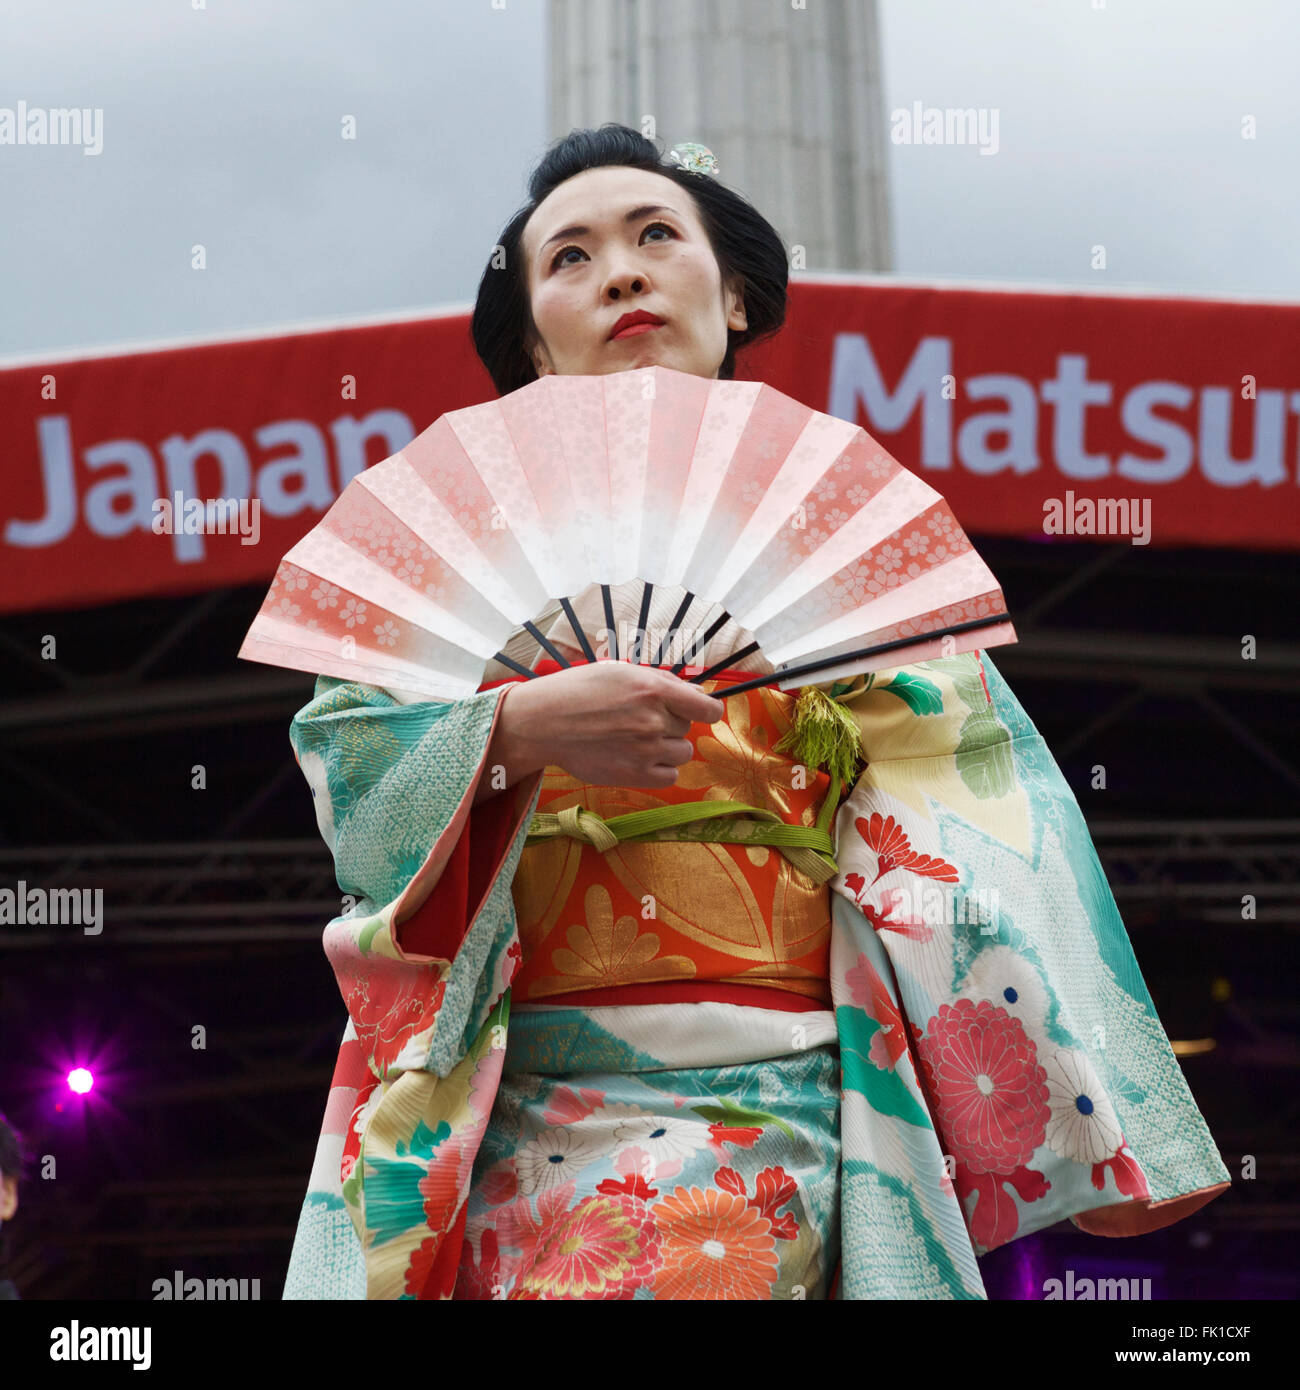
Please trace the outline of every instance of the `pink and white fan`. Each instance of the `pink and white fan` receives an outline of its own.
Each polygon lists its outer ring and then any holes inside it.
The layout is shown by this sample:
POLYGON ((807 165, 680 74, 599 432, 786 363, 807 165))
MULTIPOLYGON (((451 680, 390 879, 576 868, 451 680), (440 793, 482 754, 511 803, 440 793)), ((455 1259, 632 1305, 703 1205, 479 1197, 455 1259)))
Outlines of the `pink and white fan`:
MULTIPOLYGON (((563 666, 571 664, 533 622, 558 599, 589 661, 598 658, 571 607, 571 597, 600 584, 610 631, 615 628, 609 588, 637 579, 645 584, 640 626, 644 629, 652 585, 686 590, 669 632, 699 631, 671 669, 697 682, 759 649, 776 672, 726 689, 727 695, 765 683, 787 690, 1016 640, 1000 588, 938 492, 897 462, 860 427, 814 410, 760 382, 713 380, 657 366, 600 376, 547 376, 494 401, 445 413, 402 450, 354 478, 315 527, 288 552, 238 654, 243 658, 455 702, 478 692, 491 659, 525 675, 537 675, 503 653, 512 636, 527 630, 563 666), (687 663, 729 619, 756 639, 705 671, 687 663)), ((663 662, 640 640, 625 658, 615 638, 612 657, 663 662)))

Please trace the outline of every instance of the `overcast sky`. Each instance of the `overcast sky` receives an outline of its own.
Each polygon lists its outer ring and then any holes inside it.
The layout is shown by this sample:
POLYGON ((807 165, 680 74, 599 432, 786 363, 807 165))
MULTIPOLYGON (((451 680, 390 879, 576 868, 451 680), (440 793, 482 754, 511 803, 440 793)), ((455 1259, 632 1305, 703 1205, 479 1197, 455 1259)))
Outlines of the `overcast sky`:
MULTIPOLYGON (((187 0, 0 0, 0 106, 103 108, 103 150, 0 145, 0 354, 21 354, 201 335, 470 302, 490 246, 522 197, 525 172, 547 144, 545 0, 378 0, 211 0, 199 11, 187 0), (189 269, 193 244, 207 248, 206 272, 189 269), (339 137, 344 115, 356 117, 357 139, 339 137)), ((1095 242, 1107 246, 1109 284, 1300 299, 1300 3, 1280 0, 1077 0, 880 0, 886 111, 913 104, 997 108, 1000 151, 992 158, 962 148, 889 146, 896 271, 898 275, 1097 285, 1087 254, 1095 242), (1255 119, 1257 138, 1242 139, 1244 118, 1255 119)))

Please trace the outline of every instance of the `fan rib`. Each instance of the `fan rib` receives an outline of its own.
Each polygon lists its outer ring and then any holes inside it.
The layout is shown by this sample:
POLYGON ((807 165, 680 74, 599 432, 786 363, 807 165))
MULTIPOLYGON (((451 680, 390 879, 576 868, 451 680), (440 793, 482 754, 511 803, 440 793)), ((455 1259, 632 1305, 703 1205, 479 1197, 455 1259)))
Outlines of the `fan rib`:
POLYGON ((692 683, 699 683, 712 678, 718 673, 727 669, 748 655, 759 650, 759 644, 755 641, 741 648, 697 675, 688 679, 692 683))
POLYGON ((665 648, 670 644, 678 629, 684 617, 694 600, 695 595, 688 591, 681 602, 677 611, 672 620, 665 636, 661 641, 654 662, 655 666, 662 666, 664 657, 665 648))
POLYGON ((532 621, 528 620, 523 623, 522 627, 538 640, 543 649, 564 668, 571 668, 572 664, 564 654, 548 640, 547 636, 540 631, 532 621))
POLYGON ((722 627, 731 620, 730 614, 724 611, 706 631, 698 638, 683 655, 682 659, 670 668, 673 674, 679 674, 684 667, 690 663, 690 658, 699 650, 703 650, 722 627))
POLYGON ((612 659, 616 660, 620 659, 616 624, 614 614, 610 586, 602 582, 601 586, 606 622, 606 630, 610 633, 612 659))
POLYGON ((507 656, 502 652, 498 650, 493 659, 527 678, 537 678, 538 673, 507 656))
POLYGON ((653 587, 653 583, 643 580, 643 592, 641 605, 634 642, 632 661, 641 665, 644 637, 649 617, 653 587))
POLYGON ((588 661, 593 663, 597 661, 596 655, 576 615, 568 598, 564 597, 559 600, 563 609, 588 661))

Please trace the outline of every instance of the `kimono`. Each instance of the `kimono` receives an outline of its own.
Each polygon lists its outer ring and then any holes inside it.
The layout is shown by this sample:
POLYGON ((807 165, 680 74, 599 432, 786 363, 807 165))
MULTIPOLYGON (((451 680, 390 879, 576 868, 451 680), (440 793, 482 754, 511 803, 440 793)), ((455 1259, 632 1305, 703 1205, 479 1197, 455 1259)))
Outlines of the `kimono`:
MULTIPOLYGON (((1183 1219, 1227 1188, 1230 1178, 1159 1022, 1074 794, 986 651, 971 651, 817 687, 857 728, 861 769, 849 786, 780 752, 796 696, 767 686, 724 701, 725 718, 690 728, 694 756, 665 791, 592 788, 553 767, 475 802, 508 678, 452 704, 322 677, 290 733, 345 900, 323 938, 348 1014, 286 1280, 284 1298, 701 1298, 986 1299, 978 1257, 1066 1218, 1093 1235, 1137 1235, 1183 1219), (636 839, 626 818, 650 809, 653 818, 707 816, 636 839)), ((700 687, 714 691, 768 667, 758 654, 700 687)), ((738 650, 745 634, 723 628, 703 657, 738 650)), ((571 630, 556 617, 550 639, 581 661, 571 630)))

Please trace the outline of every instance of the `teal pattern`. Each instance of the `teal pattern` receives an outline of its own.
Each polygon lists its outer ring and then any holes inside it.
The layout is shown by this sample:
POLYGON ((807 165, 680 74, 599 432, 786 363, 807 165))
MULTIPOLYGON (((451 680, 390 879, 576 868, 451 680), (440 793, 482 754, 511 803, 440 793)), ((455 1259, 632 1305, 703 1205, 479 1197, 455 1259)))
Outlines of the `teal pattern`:
MULTIPOLYGON (((404 704, 373 688, 322 678, 291 734, 349 908, 326 928, 326 948, 350 1012, 285 1287, 285 1298, 365 1297, 369 1267, 343 1190, 382 1093, 409 1073, 468 1078, 465 1098, 492 1106, 482 1138, 454 1119, 450 1139, 429 1130, 427 1184, 448 1181, 441 1154, 455 1154, 469 1176, 453 1298, 681 1298, 694 1280, 713 1297, 828 1297, 836 1266, 842 1299, 985 1299, 979 1256, 1066 1218, 1101 1235, 1152 1229, 1187 1216, 1228 1186, 1229 1176, 1162 1028, 1076 800, 1044 742, 985 652, 917 664, 833 689, 860 724, 866 763, 834 820, 838 876, 830 882, 832 1012, 803 1014, 711 1004, 508 1011, 518 936, 510 886, 536 799, 518 798, 518 826, 462 947, 449 963, 405 959, 389 932, 394 910, 466 804, 491 729, 500 687, 454 705, 404 704), (682 1233, 712 1223, 737 1242, 733 1284, 708 1285, 710 1265, 682 1233), (493 1070, 483 1040, 499 1032, 504 1055, 493 1070), (923 889, 945 909, 937 917, 915 906, 923 889), (573 1174, 557 1185, 541 1165, 553 1161, 573 1174)), ((412 1184, 425 1154, 406 1152, 365 1143, 366 1225, 372 1241, 418 1219, 412 1184)), ((721 1236, 704 1241, 705 1254, 731 1248, 721 1236)))

